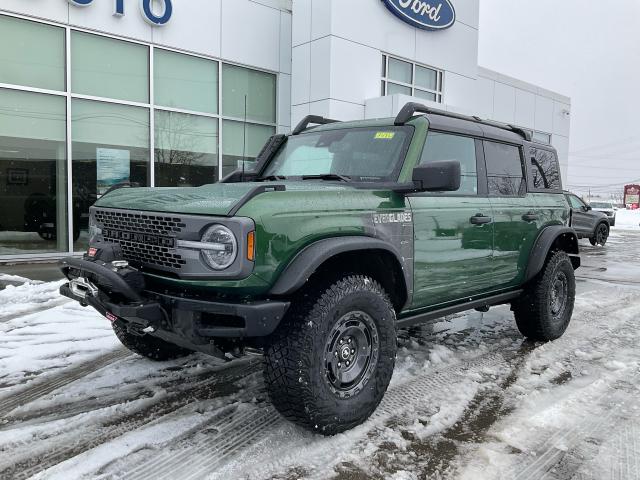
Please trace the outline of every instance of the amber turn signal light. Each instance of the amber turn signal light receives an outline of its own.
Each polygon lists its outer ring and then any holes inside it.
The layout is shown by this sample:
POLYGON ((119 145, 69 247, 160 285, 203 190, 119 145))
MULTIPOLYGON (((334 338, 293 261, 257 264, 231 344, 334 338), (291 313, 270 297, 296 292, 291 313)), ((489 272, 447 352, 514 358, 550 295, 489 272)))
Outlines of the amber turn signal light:
POLYGON ((251 261, 255 261, 255 231, 252 231, 247 234, 247 259, 251 261))

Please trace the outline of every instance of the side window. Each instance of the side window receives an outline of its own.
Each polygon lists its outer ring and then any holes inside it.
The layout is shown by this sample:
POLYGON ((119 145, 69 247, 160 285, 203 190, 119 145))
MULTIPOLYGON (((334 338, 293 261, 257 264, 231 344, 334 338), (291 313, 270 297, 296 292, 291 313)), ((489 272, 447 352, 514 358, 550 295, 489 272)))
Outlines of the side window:
POLYGON ((530 155, 532 182, 533 189, 552 190, 560 190, 560 172, 557 158, 555 154, 548 150, 530 147, 530 155))
POLYGON ((525 193, 526 188, 521 155, 519 147, 490 141, 483 141, 486 162, 488 183, 488 191, 490 195, 507 196, 517 196, 525 193))
POLYGON ((428 133, 420 164, 425 164, 438 161, 453 160, 459 161, 461 166, 461 185, 458 191, 452 193, 463 195, 476 195, 478 190, 477 168, 475 142, 473 138, 437 132, 433 132, 428 133))
POLYGON ((569 195, 569 201, 571 205, 572 208, 581 209, 584 205, 584 203, 577 197, 573 195, 569 195))

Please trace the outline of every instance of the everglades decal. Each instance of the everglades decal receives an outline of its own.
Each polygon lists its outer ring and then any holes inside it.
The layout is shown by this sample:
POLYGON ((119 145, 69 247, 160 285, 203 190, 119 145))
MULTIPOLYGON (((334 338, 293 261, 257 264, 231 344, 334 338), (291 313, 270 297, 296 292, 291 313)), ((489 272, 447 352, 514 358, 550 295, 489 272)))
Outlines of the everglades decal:
POLYGON ((373 214, 373 220, 374 224, 404 223, 412 223, 412 212, 395 212, 393 213, 389 213, 373 214))
POLYGON ((381 0, 384 4, 396 17, 414 27, 426 30, 443 30, 452 26, 455 21, 455 10, 450 0, 381 0))

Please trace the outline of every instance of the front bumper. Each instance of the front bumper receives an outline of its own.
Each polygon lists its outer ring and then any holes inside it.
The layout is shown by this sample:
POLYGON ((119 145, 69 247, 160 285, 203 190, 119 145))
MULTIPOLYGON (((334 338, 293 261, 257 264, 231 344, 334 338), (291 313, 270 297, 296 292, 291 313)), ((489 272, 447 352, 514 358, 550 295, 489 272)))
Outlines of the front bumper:
POLYGON ((69 282, 61 286, 60 293, 86 306, 91 306, 112 322, 121 321, 141 334, 148 333, 177 343, 176 339, 183 339, 182 345, 194 348, 198 345, 208 345, 214 338, 240 339, 251 337, 263 337, 273 333, 289 307, 289 302, 268 300, 244 301, 214 301, 203 298, 191 298, 146 290, 136 291, 119 272, 108 263, 75 258, 66 258, 59 263, 62 271, 69 282))

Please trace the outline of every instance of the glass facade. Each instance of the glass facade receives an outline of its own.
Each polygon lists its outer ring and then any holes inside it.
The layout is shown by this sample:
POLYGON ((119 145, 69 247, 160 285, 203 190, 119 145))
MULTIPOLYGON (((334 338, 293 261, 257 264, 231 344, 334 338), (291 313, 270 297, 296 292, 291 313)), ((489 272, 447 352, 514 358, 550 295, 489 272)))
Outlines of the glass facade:
POLYGON ((113 185, 131 183, 143 186, 197 186, 218 181, 223 176, 244 165, 248 168, 267 138, 276 132, 276 75, 143 43, 129 41, 0 14, 0 151, 0 203, 4 206, 0 219, 0 258, 82 251, 87 247, 88 208, 113 185))
POLYGON ((63 252, 68 250, 66 131, 66 103, 64 97, 4 89, 0 89, 0 202, 2 206, 0 218, 0 255, 24 254, 42 252, 63 252))

